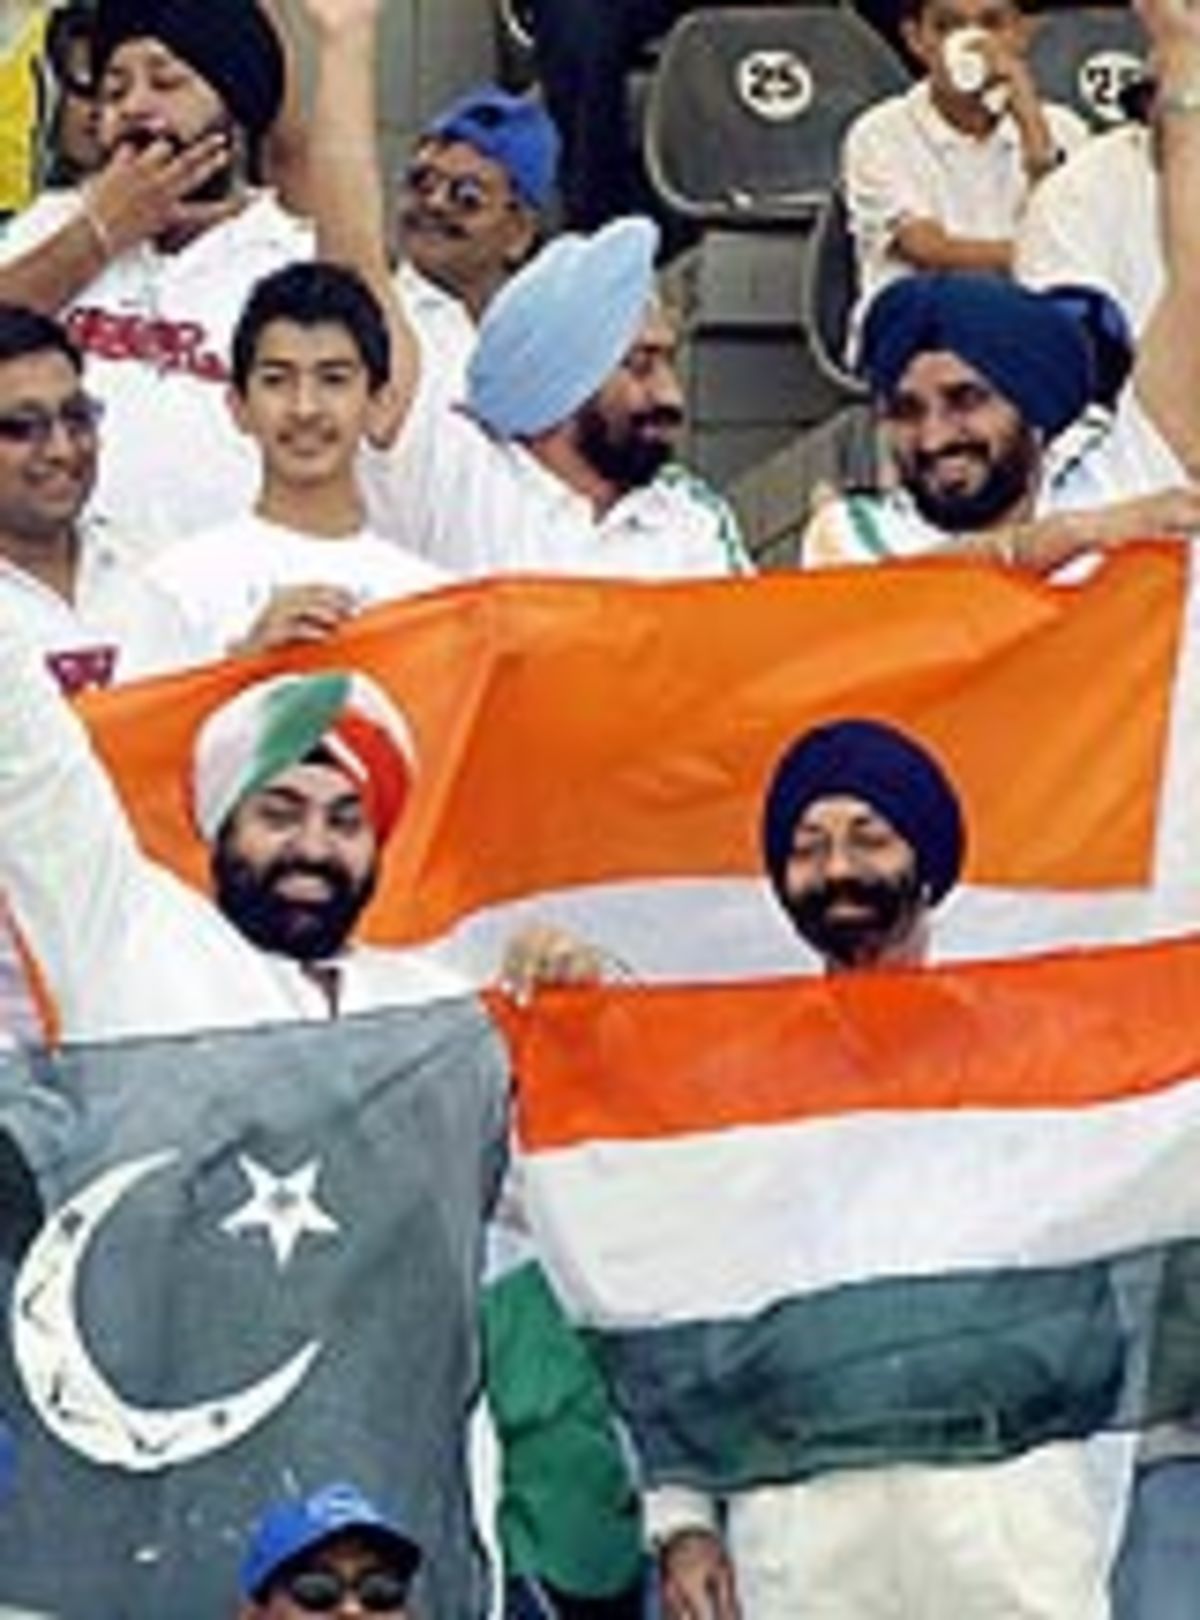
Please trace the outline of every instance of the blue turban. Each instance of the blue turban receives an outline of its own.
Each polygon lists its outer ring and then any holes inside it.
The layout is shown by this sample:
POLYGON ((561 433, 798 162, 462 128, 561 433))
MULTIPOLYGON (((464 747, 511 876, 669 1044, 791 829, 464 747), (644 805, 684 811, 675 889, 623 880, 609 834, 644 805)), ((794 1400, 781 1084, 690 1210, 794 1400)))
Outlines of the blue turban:
POLYGON ((591 235, 568 233, 555 238, 502 287, 485 311, 467 373, 467 406, 476 419, 501 438, 528 437, 560 425, 584 404, 615 370, 636 337, 654 289, 654 258, 660 234, 650 219, 632 215, 610 223, 591 235))
POLYGON ((915 356, 932 351, 949 351, 984 377, 1033 426, 1052 438, 1077 418, 1091 400, 1093 383, 1090 347, 1082 328, 1051 299, 999 277, 959 273, 930 273, 905 276, 887 285, 869 305, 861 334, 860 365, 874 393, 888 399, 915 356))
POLYGON ((763 808, 762 843, 765 865, 776 892, 782 899, 784 878, 797 822, 811 803, 828 796, 847 795, 863 800, 887 820, 914 851, 919 882, 928 890, 930 904, 939 901, 959 879, 965 852, 965 828, 957 794, 940 765, 926 749, 898 729, 874 720, 845 719, 811 729, 800 736, 785 752, 776 767, 763 808))
POLYGON ((550 200, 557 175, 561 143, 556 126, 544 108, 528 95, 516 95, 494 85, 482 85, 458 98, 431 120, 424 133, 444 141, 465 143, 505 171, 512 186, 525 205, 536 212, 546 207, 550 200))

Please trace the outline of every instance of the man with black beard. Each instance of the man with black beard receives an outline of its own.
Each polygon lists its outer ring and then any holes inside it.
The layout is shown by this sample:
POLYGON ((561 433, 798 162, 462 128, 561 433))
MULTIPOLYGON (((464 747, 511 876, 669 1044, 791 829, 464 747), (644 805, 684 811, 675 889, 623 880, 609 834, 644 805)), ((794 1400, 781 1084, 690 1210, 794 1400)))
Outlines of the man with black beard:
POLYGON ((631 215, 589 236, 566 234, 546 245, 486 302, 464 389, 423 351, 391 280, 377 143, 376 48, 379 0, 305 0, 321 39, 317 118, 327 138, 312 145, 312 188, 328 254, 357 268, 389 311, 393 329, 393 380, 400 405, 391 444, 363 466, 372 527, 453 572, 474 576, 517 571, 659 578, 710 576, 745 570, 747 563, 734 517, 724 500, 673 461, 675 436, 682 421, 682 393, 674 366, 675 335, 655 296, 654 261, 659 235, 651 220, 631 215))
POLYGON ((418 765, 411 733, 403 716, 382 690, 362 674, 334 671, 257 680, 212 712, 197 731, 187 791, 195 827, 208 848, 212 900, 149 858, 137 845, 113 788, 78 723, 29 656, 16 621, 0 623, 0 659, 5 673, 4 766, 0 783, 0 858, 13 911, 57 1003, 64 1037, 94 1039, 312 1020, 461 993, 464 983, 418 950, 374 950, 354 942, 353 933, 374 889, 387 844, 403 813, 418 765))
POLYGON ((363 477, 374 527, 453 572, 474 576, 519 571, 664 578, 699 577, 744 571, 749 567, 732 510, 710 487, 675 461, 675 445, 683 423, 683 395, 675 370, 676 333, 654 293, 652 268, 658 228, 633 216, 590 236, 562 236, 545 247, 495 295, 485 311, 467 371, 464 402, 450 397, 443 376, 422 358, 412 406, 390 451, 368 460, 363 477))
POLYGON ((254 154, 277 126, 289 84, 286 44, 261 0, 98 0, 91 38, 91 82, 95 96, 100 166, 76 187, 45 192, 7 231, 0 256, 0 298, 61 317, 88 361, 88 384, 105 405, 108 441, 91 510, 128 539, 127 561, 139 564, 161 546, 240 514, 252 504, 257 485, 256 456, 229 419, 224 399, 231 331, 251 287, 261 276, 314 252, 313 227, 251 181, 254 154))
POLYGON ((1200 492, 1192 487, 1176 450, 1186 441, 1159 402, 1164 379, 1170 387, 1178 357, 1159 358, 1147 387, 1138 362, 1110 421, 1085 415, 1094 395, 1095 371, 1089 330, 1056 294, 1031 292, 1006 280, 981 275, 925 274, 897 280, 872 300, 862 332, 860 363, 871 390, 895 485, 880 493, 852 493, 819 507, 801 543, 806 567, 960 551, 1050 574, 1079 555, 1153 535, 1189 536, 1200 529, 1200 492))
MULTIPOLYGON (((1088 1493, 1082 1449, 1071 1442, 1044 1445, 1014 1459, 961 1465, 909 1464, 828 1472, 802 1482, 733 1493, 720 1501, 681 1485, 660 1486, 646 1495, 647 1525, 659 1555, 666 1620, 789 1620, 805 1611, 808 1593, 814 1615, 908 1617, 915 1599, 899 1568, 921 1569, 920 1612, 932 1616, 1037 1616, 1055 1620, 1105 1620, 1104 1548, 1088 1493)), ((874 719, 846 718, 805 731, 782 755, 770 780, 761 821, 764 864, 777 900, 829 974, 922 966, 929 959, 931 914, 958 882, 967 846, 962 810, 954 787, 932 752, 908 734, 874 719)), ((1028 1370, 1002 1342, 985 1368, 955 1346, 976 1342, 981 1333, 976 1302, 947 1305, 939 1378, 970 1381, 989 1376, 996 1391, 1028 1370), (965 1318, 957 1340, 955 1309, 965 1318)), ((903 1425, 905 1401, 923 1398, 916 1386, 898 1391, 895 1423, 903 1425)), ((797 1189, 796 1219, 803 1229, 803 1189, 797 1189)), ((835 1378, 829 1380, 829 1400, 840 1399, 835 1378)))

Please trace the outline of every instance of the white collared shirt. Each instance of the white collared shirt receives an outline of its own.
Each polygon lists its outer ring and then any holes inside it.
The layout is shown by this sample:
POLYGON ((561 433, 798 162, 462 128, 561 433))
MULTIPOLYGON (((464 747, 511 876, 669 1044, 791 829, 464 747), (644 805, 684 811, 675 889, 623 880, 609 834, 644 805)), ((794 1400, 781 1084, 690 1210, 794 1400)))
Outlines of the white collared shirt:
MULTIPOLYGON (((862 113, 847 132, 842 155, 842 171, 852 232, 856 240, 861 311, 883 286, 914 268, 894 250, 897 226, 911 219, 932 219, 954 236, 979 239, 1012 239, 1032 188, 1024 163, 1020 133, 1013 118, 1005 114, 985 137, 964 133, 949 123, 935 107, 927 79, 862 113)), ((1087 129, 1075 113, 1063 106, 1046 104, 1044 110, 1058 150, 1068 154, 1087 141, 1087 129)))
POLYGON ((750 569, 732 510, 706 483, 677 466, 668 467, 648 486, 630 491, 600 515, 589 500, 540 463, 520 442, 496 439, 455 404, 444 381, 425 369, 398 443, 385 452, 365 451, 362 473, 372 527, 454 574, 470 577, 525 572, 653 579, 713 577, 750 569))

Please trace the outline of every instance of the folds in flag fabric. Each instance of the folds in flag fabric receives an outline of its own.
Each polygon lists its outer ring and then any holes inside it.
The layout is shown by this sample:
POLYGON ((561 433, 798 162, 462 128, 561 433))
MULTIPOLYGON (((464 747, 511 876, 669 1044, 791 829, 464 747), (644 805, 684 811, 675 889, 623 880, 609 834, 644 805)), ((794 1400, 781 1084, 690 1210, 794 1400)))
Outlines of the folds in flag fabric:
POLYGON ((838 1468, 904 1461, 969 1461, 1012 1455, 1044 1441, 1196 1414, 1200 1395, 1200 943, 1188 942, 992 964, 734 986, 616 988, 554 994, 526 1017, 517 1039, 525 1187, 539 1250, 573 1318, 593 1336, 651 1478, 724 1492, 838 1468))
POLYGON ((71 1620, 209 1620, 236 1612, 238 1564, 249 1527, 269 1500, 348 1478, 403 1515, 429 1554, 417 1595, 422 1615, 455 1617, 484 1612, 464 1486, 465 1413, 478 1384, 476 1319, 483 1225, 505 1154, 508 1069, 502 1045, 476 1002, 465 1000, 321 1025, 76 1048, 35 1074, 14 1060, 0 1075, 0 1276, 7 1306, 0 1355, 0 1604, 71 1620))
POLYGON ((1186 779, 1200 741, 1193 682, 1175 678, 1191 601, 1182 549, 1153 546, 1111 562, 1080 587, 1051 587, 999 569, 953 561, 686 585, 511 579, 453 587, 375 611, 328 645, 259 664, 241 661, 88 699, 96 735, 150 851, 202 884, 204 857, 187 821, 181 775, 198 719, 215 700, 280 664, 358 666, 381 680, 409 715, 418 741, 419 782, 392 846, 367 931, 376 941, 451 940, 485 976, 519 909, 532 903, 596 938, 647 976, 704 977, 796 970, 796 942, 765 894, 758 845, 759 804, 774 761, 800 729, 837 716, 868 715, 904 726, 937 752, 962 796, 969 828, 967 882, 948 910, 939 948, 944 956, 996 955, 1088 940, 1135 939, 1152 930, 1171 895, 1200 924, 1197 862, 1164 860, 1158 809, 1171 779, 1186 779))

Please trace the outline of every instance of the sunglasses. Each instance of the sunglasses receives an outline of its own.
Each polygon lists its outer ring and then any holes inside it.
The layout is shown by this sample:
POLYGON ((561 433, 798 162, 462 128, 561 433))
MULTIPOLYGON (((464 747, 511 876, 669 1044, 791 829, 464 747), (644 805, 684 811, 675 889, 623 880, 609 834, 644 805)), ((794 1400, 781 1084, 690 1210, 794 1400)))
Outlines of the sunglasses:
POLYGON ((16 444, 44 446, 52 436, 56 425, 60 425, 70 438, 88 437, 95 432, 103 414, 103 404, 85 393, 68 398, 55 408, 32 405, 9 412, 0 412, 0 440, 16 444))
POLYGON ((463 214, 475 214, 484 210, 496 200, 494 192, 484 180, 472 175, 450 175, 428 162, 418 162, 409 167, 405 175, 405 183, 410 192, 424 201, 432 199, 438 191, 442 192, 447 205, 456 212, 463 214))
POLYGON ((409 1583, 407 1579, 385 1569, 369 1570, 353 1577, 346 1577, 330 1569, 312 1568, 298 1571, 282 1580, 279 1589, 299 1608, 307 1612, 320 1614, 333 1612, 352 1595, 365 1612, 381 1614, 401 1612, 407 1600, 409 1583))

